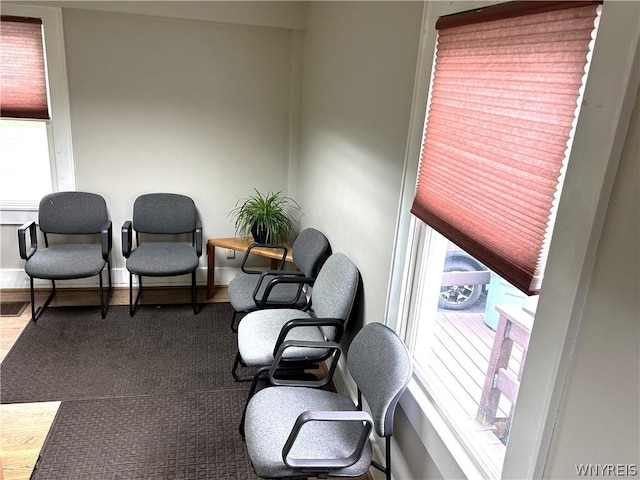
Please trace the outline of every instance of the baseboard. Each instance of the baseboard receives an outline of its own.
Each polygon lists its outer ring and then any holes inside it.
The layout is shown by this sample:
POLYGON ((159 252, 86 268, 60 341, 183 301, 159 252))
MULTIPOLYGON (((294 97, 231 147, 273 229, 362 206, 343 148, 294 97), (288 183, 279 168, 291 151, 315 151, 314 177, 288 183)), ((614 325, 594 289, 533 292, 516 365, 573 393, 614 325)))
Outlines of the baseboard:
MULTIPOLYGON (((28 289, 30 284, 28 277, 23 269, 0 269, 0 289, 28 289)), ((172 277, 145 277, 145 285, 154 286, 163 286, 190 285, 190 277, 187 275, 172 277)), ((216 268, 214 275, 216 285, 228 285, 231 280, 237 275, 241 273, 240 268, 226 267, 216 268)), ((64 281, 64 288, 91 288, 98 287, 99 283, 98 276, 93 277, 64 281)), ((128 287, 129 283, 129 274, 125 267, 121 268, 112 268, 112 281, 114 286, 119 287, 128 287)), ((198 267, 196 274, 196 280, 198 285, 206 285, 207 281, 207 267, 198 267)), ((35 279, 34 284, 35 288, 49 288, 50 282, 45 280, 35 279)))

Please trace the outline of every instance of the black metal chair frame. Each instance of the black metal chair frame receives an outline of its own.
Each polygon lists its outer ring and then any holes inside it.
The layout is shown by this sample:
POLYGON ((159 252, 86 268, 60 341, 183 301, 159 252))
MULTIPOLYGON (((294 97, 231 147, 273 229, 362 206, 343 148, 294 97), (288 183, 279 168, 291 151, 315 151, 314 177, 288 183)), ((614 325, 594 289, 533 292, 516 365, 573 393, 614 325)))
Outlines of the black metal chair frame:
MULTIPOLYGON (((293 340, 287 340, 279 346, 273 365, 262 367, 256 375, 266 373, 270 386, 295 386, 317 388, 321 388, 327 385, 332 381, 342 350, 339 341, 333 342, 308 342, 293 340), (324 379, 311 381, 300 378, 296 380, 283 379, 278 376, 286 365, 283 356, 287 348, 297 348, 295 347, 327 349, 333 350, 326 358, 333 358, 324 379)), ((346 460, 345 467, 354 463, 361 455, 366 441, 373 429, 373 421, 367 412, 363 412, 363 404, 362 393, 358 387, 356 408, 356 412, 322 412, 314 417, 310 411, 298 418, 283 449, 283 457, 288 465, 304 469, 304 464, 296 465, 287 460, 287 456, 304 424, 315 421, 352 421, 364 424, 356 449, 346 460)), ((372 459, 371 466, 382 472, 387 480, 391 480, 391 436, 385 436, 385 466, 372 459)), ((245 434, 244 430, 247 407, 256 390, 253 383, 244 408, 239 427, 239 432, 244 440, 245 434)), ((318 478, 328 478, 327 474, 321 470, 309 470, 309 475, 318 478)), ((295 476, 286 478, 298 479, 309 478, 295 476)))
MULTIPOLYGON (((133 273, 129 271, 129 303, 130 307, 129 312, 131 317, 133 317, 137 308, 143 289, 142 276, 138 274, 138 291, 135 297, 135 302, 133 296, 133 273)), ((132 221, 125 221, 121 230, 123 254, 126 259, 132 251, 131 250, 133 236, 132 221)), ((196 228, 192 235, 192 245, 196 250, 197 256, 200 257, 202 253, 202 229, 201 222, 198 220, 196 228)), ((191 295, 194 314, 198 314, 196 275, 196 270, 191 272, 191 295)), ((136 231, 135 237, 136 241, 136 245, 140 245, 140 234, 136 231)))
MULTIPOLYGON (((309 309, 311 305, 310 298, 304 306, 299 303, 305 286, 312 286, 319 271, 330 250, 329 242, 322 233, 313 228, 308 228, 302 231, 291 247, 295 256, 299 241, 308 241, 310 235, 324 238, 326 244, 313 263, 312 270, 301 271, 297 270, 285 270, 286 259, 289 249, 287 245, 275 243, 269 243, 263 244, 255 242, 249 245, 244 255, 241 266, 242 272, 249 275, 260 275, 252 293, 253 306, 248 310, 238 311, 234 309, 231 320, 231 330, 237 333, 237 326, 236 321, 239 313, 249 313, 250 311, 271 308, 295 308, 305 311, 309 309), (265 271, 247 268, 246 264, 252 254, 251 250, 258 247, 282 251, 282 256, 278 260, 275 269, 265 271), (271 295, 272 291, 278 284, 297 284, 297 290, 290 300, 276 299, 276 295, 271 295)), ((320 244, 320 238, 315 238, 313 248, 317 248, 320 244)), ((296 266, 300 266, 294 256, 293 261, 296 266)))
MULTIPOLYGON (((108 221, 101 231, 102 254, 103 258, 106 262, 108 277, 108 290, 105 297, 103 281, 103 272, 104 268, 98 273, 99 281, 101 315, 104 320, 108 310, 109 303, 113 290, 110 255, 112 246, 112 222, 108 221)), ((24 260, 29 260, 35 253, 38 247, 36 222, 32 221, 24 224, 18 229, 18 236, 20 257, 24 260), (27 250, 27 231, 30 238, 30 245, 29 250, 27 250)), ((32 315, 32 321, 37 321, 55 296, 56 292, 56 280, 51 278, 52 289, 42 305, 36 308, 35 305, 35 297, 34 278, 30 276, 30 296, 32 315)), ((43 232, 43 236, 45 244, 45 248, 49 248, 49 240, 47 232, 43 232)))

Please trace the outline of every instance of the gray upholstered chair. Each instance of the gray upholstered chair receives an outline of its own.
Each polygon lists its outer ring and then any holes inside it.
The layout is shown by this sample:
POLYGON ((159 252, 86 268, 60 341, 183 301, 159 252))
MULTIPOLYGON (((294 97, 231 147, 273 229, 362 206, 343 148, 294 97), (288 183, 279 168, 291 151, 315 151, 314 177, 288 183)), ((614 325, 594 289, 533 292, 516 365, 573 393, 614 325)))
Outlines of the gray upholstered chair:
POLYGON ((37 321, 56 293, 56 280, 67 280, 99 276, 101 315, 105 318, 112 289, 110 254, 112 246, 112 224, 108 217, 107 207, 104 198, 97 194, 85 192, 57 192, 44 196, 39 204, 38 225, 44 237, 45 248, 38 250, 38 244, 36 223, 32 221, 24 224, 18 230, 19 255, 25 261, 25 272, 29 276, 32 313, 32 320, 37 321), (44 279, 51 280, 52 290, 41 307, 35 308, 34 279, 44 279), (109 287, 108 291, 104 293, 102 273, 106 265, 109 287), (50 242, 55 234, 56 243, 50 242))
MULTIPOLYGON (((396 406, 411 377, 412 365, 410 356, 404 344, 392 330, 380 323, 371 323, 362 328, 354 338, 349 348, 347 362, 349 371, 358 388, 358 406, 347 396, 326 390, 301 386, 280 385, 277 379, 271 378, 275 385, 261 390, 252 397, 247 405, 244 429, 247 450, 256 474, 264 478, 307 477, 355 477, 363 475, 371 465, 385 472, 387 480, 391 479, 391 459, 390 438, 393 433, 393 421, 396 406), (372 429, 387 442, 385 466, 372 461, 372 453, 369 436, 372 429), (366 400, 370 413, 362 411, 362 396, 366 400)), ((298 341, 291 341, 288 348, 297 348, 298 341)), ((334 343, 333 348, 340 349, 339 345, 334 343)))
MULTIPOLYGON (((292 259, 298 271, 284 270, 283 260, 277 270, 259 271, 247 269, 245 265, 254 246, 265 247, 261 244, 252 244, 247 251, 243 260, 242 269, 245 274, 236 276, 228 285, 228 294, 231 305, 234 310, 231 322, 231 328, 235 331, 235 321, 238 313, 244 313, 265 308, 277 308, 290 307, 301 309, 309 307, 304 285, 312 285, 325 258, 329 249, 329 243, 324 234, 313 228, 305 228, 298 236, 292 246, 292 259)), ((271 245, 271 247, 283 251, 283 259, 288 254, 285 246, 271 245)))
POLYGON ((133 211, 133 220, 125 221, 122 228, 122 246, 127 268, 129 272, 129 288, 130 315, 134 316, 142 290, 142 277, 164 277, 191 274, 191 285, 192 301, 194 313, 198 312, 196 288, 196 272, 202 252, 202 230, 195 204, 188 196, 170 193, 152 193, 139 196, 134 202, 133 211), (139 288, 134 302, 133 295, 133 274, 139 277, 139 288), (189 234, 190 244, 178 237, 183 234, 189 234), (133 246, 132 231, 136 231, 136 247, 133 246))
MULTIPOLYGON (((240 365, 251 367, 266 367, 272 365, 276 352, 284 340, 293 339, 311 341, 339 341, 352 310, 359 282, 359 273, 357 268, 347 256, 341 253, 335 253, 330 256, 323 265, 314 283, 311 294, 311 304, 313 312, 299 310, 292 308, 258 310, 249 313, 239 321, 237 337, 238 350, 232 371, 235 380, 240 380, 237 370, 240 365)), ((299 349, 287 353, 285 360, 292 368, 298 368, 299 364, 306 364, 324 360, 327 356, 325 351, 299 349)), ((262 372, 259 370, 253 377, 255 383, 262 372)))

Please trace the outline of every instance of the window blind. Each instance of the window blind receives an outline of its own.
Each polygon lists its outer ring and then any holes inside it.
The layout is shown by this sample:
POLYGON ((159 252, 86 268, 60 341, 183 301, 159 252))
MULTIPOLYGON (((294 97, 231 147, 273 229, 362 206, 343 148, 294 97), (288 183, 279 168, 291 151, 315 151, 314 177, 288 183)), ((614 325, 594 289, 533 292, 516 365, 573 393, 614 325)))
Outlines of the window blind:
POLYGON ((43 46, 42 20, 38 18, 15 17, 2 15, 0 19, 0 108, 2 117, 41 119, 49 119, 49 113, 47 92, 46 71, 43 46))
POLYGON ((588 65, 587 58, 594 41, 600 8, 596 2, 544 2, 515 2, 441 18, 437 21, 438 39, 416 193, 411 212, 527 294, 536 294, 540 289, 572 135, 588 65))

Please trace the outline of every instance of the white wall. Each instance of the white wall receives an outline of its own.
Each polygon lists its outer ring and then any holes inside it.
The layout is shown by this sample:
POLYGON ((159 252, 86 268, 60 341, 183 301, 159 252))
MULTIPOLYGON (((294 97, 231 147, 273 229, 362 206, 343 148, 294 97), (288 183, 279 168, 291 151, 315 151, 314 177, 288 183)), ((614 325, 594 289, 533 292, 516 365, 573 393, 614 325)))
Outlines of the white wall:
POLYGON ((313 2, 309 5, 308 28, 305 38, 303 82, 299 196, 305 206, 304 224, 316 226, 328 236, 334 251, 340 251, 349 255, 361 271, 364 289, 361 313, 366 322, 383 320, 406 143, 423 4, 416 2, 313 2))
MULTIPOLYGON (((422 18, 422 4, 415 2, 312 2, 309 6, 304 53, 299 196, 305 204, 304 224, 316 226, 328 236, 334 251, 345 252, 357 264, 362 276, 362 294, 357 306, 358 314, 352 321, 351 330, 373 321, 384 322, 387 292, 390 279, 395 230, 401 191, 422 18)), ((394 478, 442 478, 401 410, 396 417, 396 440, 401 452, 394 449, 394 478)), ((350 388, 340 378, 337 385, 343 390, 350 388)))
POLYGON ((633 464, 640 468, 640 185, 640 97, 638 96, 628 132, 623 155, 618 170, 599 247, 598 254, 576 344, 573 362, 567 381, 553 437, 550 454, 544 476, 549 479, 577 478, 576 464, 626 465, 633 464))
MULTIPOLYGON (((138 9, 144 7, 152 16, 70 8, 63 8, 63 15, 77 189, 96 192, 105 196, 114 227, 113 263, 116 283, 127 283, 118 230, 124 221, 131 218, 132 203, 139 194, 157 191, 183 193, 192 197, 199 209, 205 237, 234 236, 233 223, 228 214, 238 199, 252 193, 254 188, 286 192, 290 182, 290 124, 293 103, 294 33, 291 29, 159 17, 175 2, 134 2, 138 9)), ((24 267, 17 254, 15 226, 2 229, 2 269, 18 272, 24 267)), ((225 5, 223 19, 237 18, 256 23, 250 15, 229 15, 234 11, 225 5)), ((219 257, 216 266, 238 266, 219 257)), ((202 284, 206 259, 205 254, 201 259, 200 280, 202 284)), ((184 11, 200 11, 197 1, 184 11)), ((187 282, 188 278, 176 277, 165 282, 187 282)), ((282 13, 284 4, 276 2, 274 11, 282 13)), ((26 287, 26 279, 20 284, 2 286, 26 287)), ((273 14, 267 23, 274 23, 278 15, 273 14)), ((296 23, 282 14, 285 23, 296 23)), ((210 7, 218 3, 205 2, 210 7)))
POLYGON ((171 0, 145 0, 141 1, 121 0, 54 0, 8 1, 12 3, 38 3, 43 5, 67 8, 79 8, 91 10, 148 15, 243 25, 265 26, 286 28, 301 29, 306 28, 306 2, 294 1, 255 1, 251 0, 233 1, 171 0))

